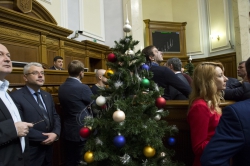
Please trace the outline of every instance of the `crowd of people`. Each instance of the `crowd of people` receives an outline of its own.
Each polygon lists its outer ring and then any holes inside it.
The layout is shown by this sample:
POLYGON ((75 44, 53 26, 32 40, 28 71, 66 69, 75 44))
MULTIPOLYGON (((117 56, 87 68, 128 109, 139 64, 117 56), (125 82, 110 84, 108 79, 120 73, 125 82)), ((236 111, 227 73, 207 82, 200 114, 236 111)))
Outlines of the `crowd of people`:
MULTIPOLYGON (((62 138, 64 142, 66 155, 65 166, 75 166, 79 165, 82 157, 81 152, 87 140, 79 136, 79 131, 82 126, 77 123, 76 118, 82 112, 81 117, 89 116, 90 112, 87 110, 83 112, 82 111, 93 102, 91 96, 98 94, 100 89, 105 89, 108 80, 105 76, 106 69, 98 69, 96 72, 96 84, 91 87, 82 83, 84 75, 84 64, 78 60, 71 61, 68 65, 68 70, 69 76, 59 88, 58 95, 64 116, 64 122, 61 126, 60 118, 56 111, 53 99, 50 93, 46 92, 41 89, 45 82, 44 69, 40 63, 32 62, 27 64, 23 70, 24 87, 9 94, 7 92, 9 82, 4 78, 12 72, 12 65, 10 53, 4 45, 0 44, 0 165, 9 166, 40 166, 47 166, 52 165, 53 143, 58 140, 61 134, 61 127, 62 125, 62 138)), ((148 64, 153 75, 153 81, 165 90, 163 97, 167 100, 189 100, 189 109, 187 115, 187 120, 190 126, 191 143, 195 157, 193 166, 231 165, 250 166, 250 123, 249 117, 250 113, 249 106, 250 108, 250 59, 239 63, 238 72, 239 77, 242 77, 242 81, 225 77, 223 64, 219 62, 203 62, 196 65, 192 78, 186 74, 182 72, 182 61, 178 58, 169 58, 163 66, 160 65, 163 60, 162 53, 154 46, 147 46, 142 50, 142 54, 146 57, 146 64, 148 64), (225 100, 235 100, 240 102, 228 106, 221 110, 220 103, 225 100)), ((63 70, 63 58, 57 55, 54 59, 54 65, 49 69, 58 70, 63 70)))

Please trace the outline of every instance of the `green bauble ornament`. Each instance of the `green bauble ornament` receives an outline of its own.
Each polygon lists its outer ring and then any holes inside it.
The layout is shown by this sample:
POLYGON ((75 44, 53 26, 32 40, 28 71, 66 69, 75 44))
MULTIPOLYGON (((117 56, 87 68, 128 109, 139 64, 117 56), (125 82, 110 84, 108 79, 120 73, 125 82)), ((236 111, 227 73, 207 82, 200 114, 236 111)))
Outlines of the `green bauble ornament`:
POLYGON ((143 78, 141 82, 141 86, 145 88, 149 88, 150 84, 150 82, 147 78, 143 78))

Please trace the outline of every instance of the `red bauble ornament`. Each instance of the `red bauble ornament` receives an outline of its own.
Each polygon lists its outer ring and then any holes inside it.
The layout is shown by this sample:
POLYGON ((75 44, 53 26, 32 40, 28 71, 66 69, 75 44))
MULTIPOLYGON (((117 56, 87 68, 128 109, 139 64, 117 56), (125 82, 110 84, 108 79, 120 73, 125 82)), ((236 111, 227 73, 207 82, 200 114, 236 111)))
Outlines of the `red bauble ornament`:
POLYGON ((107 107, 107 105, 105 104, 101 106, 101 109, 106 109, 107 107))
POLYGON ((108 56, 108 61, 111 62, 115 62, 117 59, 114 53, 110 53, 108 56))
POLYGON ((90 134, 91 132, 89 128, 87 127, 83 127, 81 128, 79 133, 82 138, 87 138, 90 134))
POLYGON ((166 104, 166 100, 162 97, 158 97, 155 102, 155 104, 160 110, 160 108, 164 108, 166 104))

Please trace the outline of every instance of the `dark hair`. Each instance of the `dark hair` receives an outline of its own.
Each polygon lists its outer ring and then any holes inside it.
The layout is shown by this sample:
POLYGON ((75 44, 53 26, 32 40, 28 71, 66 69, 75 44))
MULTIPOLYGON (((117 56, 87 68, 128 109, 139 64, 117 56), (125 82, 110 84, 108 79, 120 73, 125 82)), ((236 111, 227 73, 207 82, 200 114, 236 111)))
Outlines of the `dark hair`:
POLYGON ((146 58, 146 61, 149 62, 151 62, 151 59, 150 61, 149 56, 154 56, 153 51, 152 50, 156 47, 152 45, 145 47, 142 51, 142 55, 143 53, 146 58))
POLYGON ((167 60, 167 65, 170 66, 172 64, 174 70, 177 71, 181 71, 182 63, 180 59, 175 57, 173 58, 171 58, 167 60))
POLYGON ((250 77, 250 59, 249 57, 245 63, 245 66, 247 74, 248 80, 250 77))
POLYGON ((80 61, 78 60, 75 60, 71 61, 68 65, 68 72, 71 77, 77 77, 81 71, 84 71, 84 64, 80 61))
POLYGON ((64 59, 60 56, 55 56, 53 60, 55 63, 58 59, 62 59, 62 60, 64 59))
POLYGON ((243 61, 239 62, 239 64, 240 65, 246 62, 247 61, 243 61))

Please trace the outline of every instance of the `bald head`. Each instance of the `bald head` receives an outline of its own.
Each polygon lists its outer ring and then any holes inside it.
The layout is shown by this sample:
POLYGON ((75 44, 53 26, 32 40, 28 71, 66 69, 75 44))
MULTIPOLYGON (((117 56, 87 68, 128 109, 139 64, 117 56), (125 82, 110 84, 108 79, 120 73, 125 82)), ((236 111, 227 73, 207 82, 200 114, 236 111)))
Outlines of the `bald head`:
POLYGON ((107 70, 102 69, 98 69, 96 72, 96 79, 99 79, 99 77, 104 75, 106 71, 107 70))
POLYGON ((97 84, 100 86, 105 86, 106 83, 107 85, 107 77, 106 79, 105 74, 106 70, 102 69, 98 69, 96 72, 96 76, 97 84))
POLYGON ((5 76, 12 72, 12 65, 10 57, 10 54, 8 50, 4 45, 0 43, 0 56, 1 54, 0 59, 0 80, 2 80, 6 77, 5 76))

